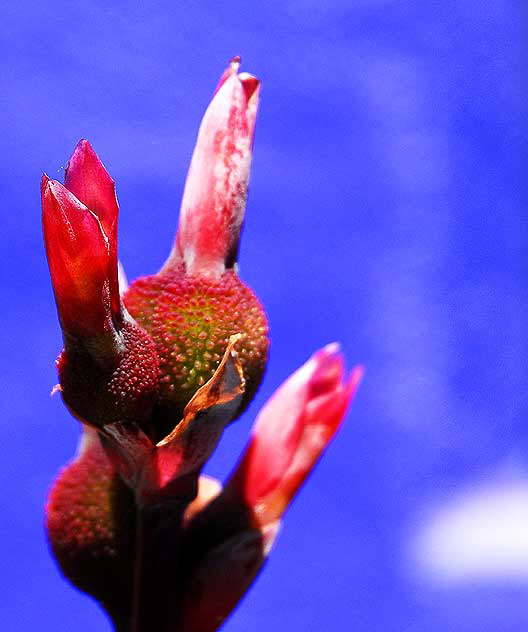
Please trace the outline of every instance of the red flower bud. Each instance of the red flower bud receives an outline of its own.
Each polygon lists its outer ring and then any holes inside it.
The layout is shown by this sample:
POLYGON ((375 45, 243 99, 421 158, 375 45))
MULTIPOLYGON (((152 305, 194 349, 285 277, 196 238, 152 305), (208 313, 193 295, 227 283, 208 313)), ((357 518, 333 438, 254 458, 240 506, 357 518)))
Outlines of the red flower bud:
POLYGON ((119 295, 117 259, 117 222, 118 208, 113 182, 88 142, 82 139, 77 146, 66 170, 66 187, 44 175, 42 182, 43 225, 46 250, 65 346, 58 362, 61 392, 64 400, 74 415, 86 422, 98 426, 124 420, 140 423, 148 419, 157 398, 159 365, 154 346, 148 334, 135 324, 123 306, 119 295))
POLYGON ((119 313, 121 309, 119 297, 118 274, 116 266, 117 258, 117 243, 118 205, 114 182, 88 141, 83 138, 78 144, 66 167, 65 178, 65 186, 88 208, 97 215, 108 241, 110 260, 109 279, 111 307, 115 313, 119 313))
POLYGON ((43 227, 46 250, 60 321, 65 334, 74 338, 93 337, 111 332, 121 323, 122 317, 117 284, 110 281, 117 272, 116 257, 110 246, 110 239, 99 217, 61 184, 44 175, 42 179, 42 191, 43 227))

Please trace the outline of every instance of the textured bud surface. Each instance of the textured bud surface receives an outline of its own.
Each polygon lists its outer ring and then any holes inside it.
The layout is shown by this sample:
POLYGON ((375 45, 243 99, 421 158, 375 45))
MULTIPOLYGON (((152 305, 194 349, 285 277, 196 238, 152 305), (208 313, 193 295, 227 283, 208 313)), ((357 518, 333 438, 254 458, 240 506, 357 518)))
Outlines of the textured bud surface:
POLYGON ((262 307, 251 290, 241 281, 233 270, 228 270, 218 279, 188 276, 181 269, 160 275, 142 278, 133 283, 124 298, 127 308, 135 319, 145 328, 155 342, 160 364, 160 413, 169 416, 176 422, 182 418, 183 409, 197 389, 210 379, 222 359, 230 336, 239 333, 243 335, 236 346, 246 381, 246 391, 242 405, 243 409, 248 404, 260 384, 264 371, 268 347, 268 324, 262 307))
POLYGON ((63 573, 74 585, 96 598, 107 610, 118 632, 212 632, 219 628, 259 572, 276 537, 282 515, 336 431, 359 380, 361 368, 346 377, 343 360, 335 344, 320 350, 278 390, 261 412, 245 452, 225 485, 200 475, 227 426, 246 408, 262 381, 269 347, 267 318, 257 297, 237 276, 236 263, 246 204, 260 84, 256 77, 239 71, 240 57, 231 60, 203 117, 185 186, 177 233, 171 253, 158 274, 136 280, 122 297, 118 279, 117 244, 118 206, 114 182, 87 140, 80 140, 68 164, 64 185, 44 175, 42 182, 42 207, 45 244, 65 347, 57 361, 62 397, 72 414, 84 422, 82 443, 77 457, 61 472, 48 500, 46 524, 51 547, 63 573))
MULTIPOLYGON (((105 340, 94 341, 90 348, 85 340, 78 348, 68 344, 59 357, 58 368, 63 399, 75 416, 93 425, 100 426, 117 421, 134 421, 140 424, 147 419, 152 411, 157 397, 158 381, 158 361, 153 343, 146 332, 133 323, 125 323, 119 334, 123 351, 121 357, 112 357, 110 366, 105 365, 105 340)), ((112 338, 111 346, 115 348, 115 342, 112 338)), ((112 356, 116 352, 112 348, 112 356)))
POLYGON ((130 599, 134 560, 135 508, 132 493, 115 472, 96 437, 84 452, 61 472, 49 496, 46 513, 48 535, 51 547, 63 573, 74 585, 98 599, 112 612, 126 610, 130 599), (107 590, 109 585, 113 586, 112 591, 107 590))

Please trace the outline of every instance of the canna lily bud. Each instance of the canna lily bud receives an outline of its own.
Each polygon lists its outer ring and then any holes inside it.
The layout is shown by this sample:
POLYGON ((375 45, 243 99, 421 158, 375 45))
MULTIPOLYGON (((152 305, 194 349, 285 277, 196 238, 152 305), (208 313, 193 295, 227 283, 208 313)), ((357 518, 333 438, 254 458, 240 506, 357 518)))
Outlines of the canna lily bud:
POLYGON ((348 378, 344 379, 343 359, 336 344, 331 344, 317 352, 280 387, 260 412, 254 425, 251 438, 240 463, 228 484, 253 512, 259 524, 264 525, 272 523, 279 519, 331 440, 340 425, 347 407, 359 384, 363 371, 362 367, 356 367, 348 378))
POLYGON ((190 507, 185 546, 189 562, 188 576, 179 629, 189 632, 209 632, 218 628, 235 606, 254 580, 270 552, 279 530, 282 515, 334 435, 343 419, 347 407, 361 379, 362 367, 356 367, 348 378, 344 377, 343 359, 336 344, 331 344, 317 352, 281 386, 263 408, 255 423, 251 439, 239 464, 223 490, 208 482, 202 485, 198 512, 190 507))
POLYGON ((259 94, 259 80, 247 73, 238 74, 241 58, 235 57, 221 79, 213 99, 203 118, 188 174, 181 207, 178 233, 173 252, 165 267, 169 267, 182 260, 187 274, 220 277, 226 268, 232 268, 237 259, 239 238, 245 211, 254 132, 259 94))
POLYGON ((111 309, 117 313, 121 312, 122 308, 119 296, 118 272, 116 264, 117 260, 117 241, 118 205, 114 182, 88 141, 83 138, 78 144, 66 167, 65 178, 65 187, 70 191, 90 209, 97 217, 106 236, 109 253, 110 264, 108 280, 111 304, 111 309))
POLYGON ((260 384, 266 363, 268 346, 268 325, 263 309, 253 293, 238 277, 235 267, 239 239, 245 208, 259 88, 259 80, 245 73, 238 74, 239 58, 235 58, 224 74, 202 121, 183 196, 178 233, 169 259, 158 274, 140 279, 133 283, 124 297, 127 308, 141 326, 145 328, 154 340, 160 361, 161 376, 158 415, 159 439, 163 438, 183 416, 184 408, 198 388, 210 379, 223 357, 231 336, 240 334, 236 349, 242 366, 245 382, 245 393, 235 417, 245 408, 260 384))
POLYGON ((235 57, 222 77, 201 124, 184 192, 178 230, 171 254, 158 274, 136 280, 120 298, 119 284, 126 284, 117 262, 117 204, 114 183, 88 142, 80 140, 67 166, 64 185, 45 176, 42 181, 42 203, 45 244, 65 347, 57 360, 62 397, 72 413, 84 423, 80 452, 59 476, 49 496, 46 525, 51 546, 63 573, 79 588, 94 596, 110 614, 117 630, 208 632, 218 629, 259 572, 275 541, 282 515, 337 430, 363 373, 359 366, 347 377, 337 344, 321 349, 283 384, 259 414, 248 447, 225 486, 201 474, 224 429, 246 407, 262 380, 268 349, 268 321, 256 296, 238 277, 236 263, 240 233, 244 216, 260 81, 246 73, 238 74, 240 59, 235 57))
POLYGON ((44 235, 46 250, 59 317, 64 333, 72 339, 90 338, 111 332, 123 321, 119 303, 112 294, 110 284, 113 262, 109 247, 109 239, 97 215, 91 211, 64 186, 44 175, 41 184, 44 235))
POLYGON ((99 427, 114 421, 125 420, 140 423, 148 418, 157 398, 159 365, 154 346, 147 333, 137 325, 123 307, 119 294, 117 264, 117 220, 118 208, 113 182, 88 142, 83 140, 77 146, 66 171, 66 183, 71 189, 44 175, 42 181, 42 202, 44 238, 53 287, 64 340, 64 349, 58 360, 61 395, 72 413, 83 421, 99 427))

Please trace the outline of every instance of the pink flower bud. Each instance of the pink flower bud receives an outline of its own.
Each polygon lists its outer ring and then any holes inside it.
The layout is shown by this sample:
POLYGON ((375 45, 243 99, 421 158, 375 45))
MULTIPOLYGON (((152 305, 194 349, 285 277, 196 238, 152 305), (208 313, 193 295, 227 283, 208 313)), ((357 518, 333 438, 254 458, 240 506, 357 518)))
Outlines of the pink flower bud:
POLYGON ((259 80, 246 73, 238 74, 239 58, 235 58, 224 73, 202 121, 184 192, 178 231, 173 249, 165 265, 158 273, 132 282, 124 296, 124 302, 129 312, 150 335, 156 345, 161 373, 156 442, 162 439, 182 417, 184 409, 197 389, 211 378, 225 352, 230 336, 240 334, 237 348, 245 380, 245 391, 238 410, 232 414, 236 417, 247 407, 261 382, 266 362, 269 341, 267 319, 259 300, 238 276, 235 266, 240 231, 244 215, 259 87, 259 80))
POLYGON ((317 352, 278 389, 259 414, 248 446, 234 473, 223 489, 213 488, 209 494, 205 488, 199 511, 193 512, 186 530, 184 547, 190 562, 180 629, 189 632, 211 632, 219 627, 252 583, 270 552, 279 530, 281 516, 337 430, 362 375, 362 367, 356 367, 348 378, 344 378, 343 360, 337 344, 332 344, 317 352))
POLYGON ((244 500, 247 506, 252 508, 259 523, 263 525, 272 523, 280 517, 334 435, 342 420, 346 409, 362 377, 362 367, 356 367, 348 378, 344 378, 343 360, 337 344, 332 344, 317 352, 280 387, 260 412, 254 426, 249 444, 228 486, 232 486, 244 500))
POLYGON ((233 266, 237 257, 239 238, 245 210, 260 81, 247 73, 237 74, 241 58, 235 57, 221 79, 214 96, 203 118, 188 174, 181 207, 179 227, 175 245, 166 267, 183 260, 187 274, 205 276, 219 277, 225 269, 233 266))

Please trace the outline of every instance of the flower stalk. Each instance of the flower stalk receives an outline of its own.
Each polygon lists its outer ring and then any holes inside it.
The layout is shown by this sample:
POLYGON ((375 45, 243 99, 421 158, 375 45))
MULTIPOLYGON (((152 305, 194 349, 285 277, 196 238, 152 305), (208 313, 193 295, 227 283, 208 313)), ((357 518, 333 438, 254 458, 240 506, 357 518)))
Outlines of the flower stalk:
POLYGON ((135 281, 120 295, 117 244, 118 205, 113 181, 88 141, 80 140, 67 166, 64 185, 43 175, 41 192, 44 239, 64 346, 57 362, 61 396, 83 428, 78 456, 62 470, 49 495, 46 524, 51 548, 63 573, 75 586, 101 602, 119 632, 211 632, 219 628, 248 589, 270 553, 286 509, 337 430, 362 376, 359 366, 347 376, 339 346, 331 344, 317 352, 278 389, 259 414, 246 449, 224 485, 202 473, 225 428, 245 410, 262 381, 268 350, 268 326, 263 307, 237 273, 238 247, 245 211, 260 84, 254 76, 239 72, 240 58, 234 58, 222 76, 201 124, 184 191, 177 234, 170 255, 159 272, 135 281))

